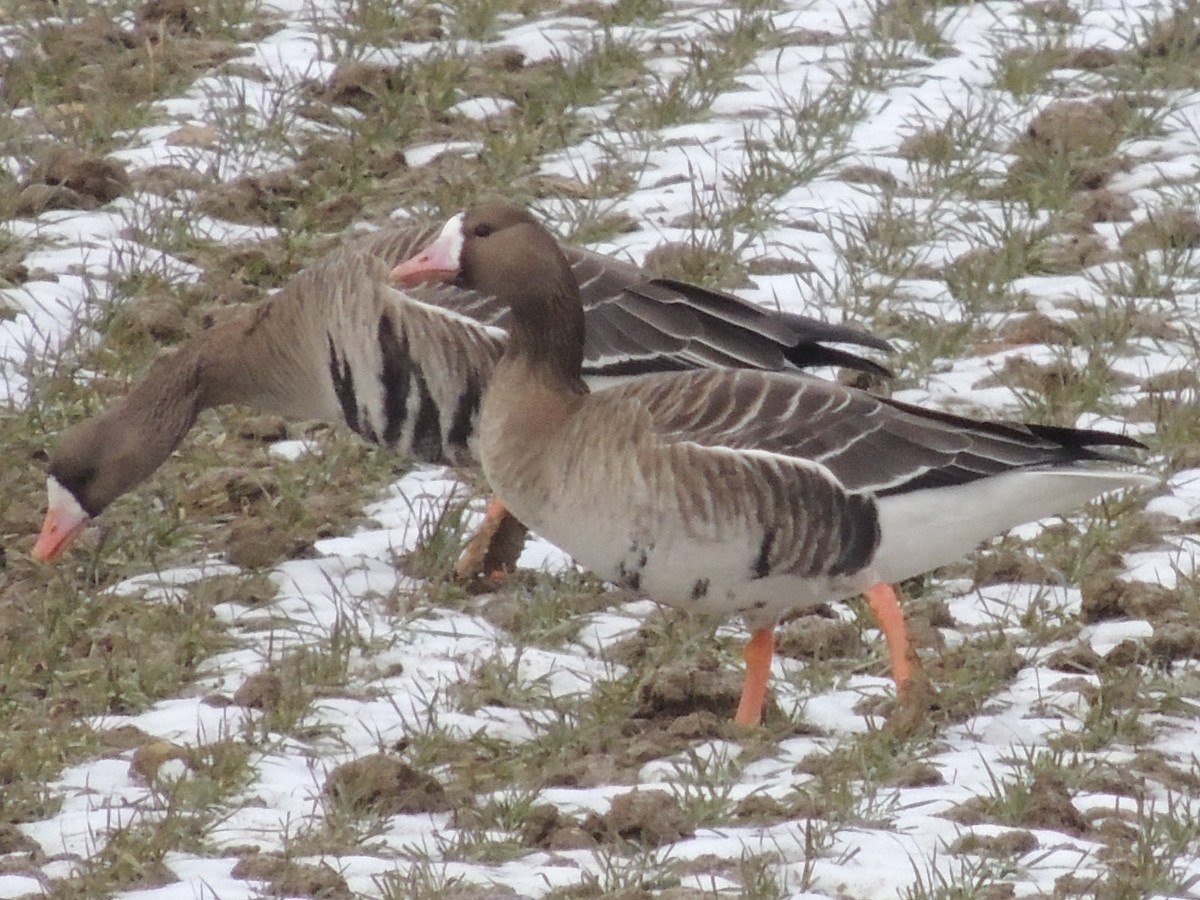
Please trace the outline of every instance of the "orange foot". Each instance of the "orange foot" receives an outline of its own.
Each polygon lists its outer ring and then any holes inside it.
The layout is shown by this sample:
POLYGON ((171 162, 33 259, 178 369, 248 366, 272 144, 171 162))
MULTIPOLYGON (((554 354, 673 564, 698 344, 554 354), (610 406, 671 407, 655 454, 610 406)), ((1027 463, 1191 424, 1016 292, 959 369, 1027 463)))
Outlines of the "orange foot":
POLYGON ((487 504, 484 521, 471 537, 455 566, 454 575, 456 579, 466 581, 480 579, 494 586, 500 585, 509 573, 515 570, 517 560, 523 547, 527 531, 523 524, 510 514, 498 498, 493 497, 487 504))
POLYGON ((897 703, 887 722, 897 734, 909 734, 920 725, 934 700, 934 692, 931 682, 923 670, 908 635, 907 625, 894 590, 890 585, 880 583, 867 590, 866 595, 871 610, 886 639, 893 676, 897 691, 897 703))

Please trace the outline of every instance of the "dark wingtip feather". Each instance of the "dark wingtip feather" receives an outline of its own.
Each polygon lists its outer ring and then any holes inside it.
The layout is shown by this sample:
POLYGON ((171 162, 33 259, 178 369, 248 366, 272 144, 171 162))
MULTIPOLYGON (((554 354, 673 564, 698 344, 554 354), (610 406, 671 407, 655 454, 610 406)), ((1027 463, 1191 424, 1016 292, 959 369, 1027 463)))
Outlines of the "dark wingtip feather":
POLYGON ((1057 444, 1080 460, 1102 460, 1127 462, 1131 460, 1119 454, 1093 449, 1097 447, 1124 447, 1136 449, 1147 449, 1146 445, 1136 439, 1120 433, 1094 429, 1082 429, 1060 426, 970 419, 953 413, 916 406, 893 398, 879 398, 886 404, 918 416, 1020 442, 1027 442, 1031 436, 1057 444))
POLYGON ((818 343, 804 341, 784 350, 784 356, 794 365, 800 368, 809 368, 819 366, 836 366, 853 369, 884 378, 890 379, 895 376, 891 370, 869 359, 848 351, 818 343))
POLYGON ((685 298, 718 317, 731 316, 736 309, 743 316, 751 316, 757 324, 741 323, 748 328, 758 327, 773 340, 781 342, 784 355, 792 364, 802 368, 825 365, 843 366, 890 379, 894 374, 884 366, 850 352, 826 346, 830 343, 867 347, 885 352, 892 352, 891 344, 886 340, 854 327, 826 322, 799 314, 766 308, 734 295, 663 277, 648 280, 641 288, 658 287, 685 298))
MULTIPOLYGON (((1027 425, 1026 427, 1034 434, 1070 447, 1116 446, 1144 450, 1149 449, 1144 443, 1130 436, 1114 432, 1092 429, 1078 429, 1066 427, 1043 425, 1027 425)), ((1117 457, 1105 456, 1105 458, 1121 458, 1117 457)))

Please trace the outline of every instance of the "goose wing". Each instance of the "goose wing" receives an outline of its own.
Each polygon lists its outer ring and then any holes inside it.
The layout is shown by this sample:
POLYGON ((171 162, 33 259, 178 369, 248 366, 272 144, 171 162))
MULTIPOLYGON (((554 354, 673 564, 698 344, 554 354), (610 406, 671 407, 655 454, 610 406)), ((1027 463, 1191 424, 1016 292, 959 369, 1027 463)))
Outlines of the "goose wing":
POLYGON ((961 484, 1012 470, 1066 466, 1085 460, 1120 458, 1098 447, 1141 447, 1136 440, 1112 433, 1045 426, 980 421, 912 406, 810 377, 758 372, 711 370, 645 379, 610 389, 635 399, 648 410, 655 431, 666 439, 747 452, 763 451, 818 464, 849 490, 882 496, 961 484))
MULTIPOLYGON (((454 298, 458 291, 450 287, 428 286, 417 296, 390 286, 390 266, 377 256, 352 245, 296 281, 306 298, 316 298, 320 303, 276 305, 306 318, 315 356, 327 380, 325 393, 335 398, 343 422, 369 440, 402 449, 425 461, 463 464, 475 457, 470 448, 482 394, 505 343, 505 333, 460 313, 441 300, 454 298)), ((278 377, 286 378, 287 369, 280 367, 278 377)), ((279 352, 290 352, 281 341, 279 352)))
MULTIPOLYGON (((801 315, 770 310, 736 296, 669 279, 651 278, 633 264, 577 248, 563 247, 580 288, 586 316, 585 376, 622 376, 710 367, 792 370, 824 365, 843 366, 885 376, 890 372, 873 361, 827 343, 850 344, 887 351, 888 342, 850 327, 827 323, 801 315)), ((434 290, 424 286, 412 290, 412 295, 488 325, 505 328, 508 312, 505 306, 489 296, 461 288, 434 290)), ((393 265, 415 254, 436 235, 437 226, 405 226, 362 237, 351 246, 393 265)))

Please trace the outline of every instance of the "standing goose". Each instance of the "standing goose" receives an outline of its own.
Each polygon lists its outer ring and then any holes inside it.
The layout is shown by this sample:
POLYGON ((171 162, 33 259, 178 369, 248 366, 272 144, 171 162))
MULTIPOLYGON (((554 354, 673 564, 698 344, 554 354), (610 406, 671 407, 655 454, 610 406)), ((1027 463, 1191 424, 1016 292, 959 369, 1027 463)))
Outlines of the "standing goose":
MULTIPOLYGON (((472 465, 480 396, 503 347, 506 307, 487 296, 456 288, 434 287, 404 293, 391 286, 390 268, 428 241, 437 229, 407 226, 373 234, 333 252, 295 277, 269 300, 231 316, 155 362, 141 381, 104 412, 73 427, 62 437, 49 460, 48 513, 34 549, 35 558, 49 562, 60 555, 89 520, 150 475, 180 443, 203 409, 235 402, 296 418, 341 421, 365 438, 430 462, 472 465)), ((566 250, 588 308, 587 376, 596 381, 654 371, 721 365, 784 369, 831 364, 887 374, 879 364, 824 343, 837 342, 887 349, 887 343, 853 329, 768 310, 738 298, 671 281, 651 279, 635 267, 577 249, 566 250)))
POLYGON ((508 343, 485 393, 479 427, 479 453, 488 484, 520 520, 603 577, 679 608, 744 617, 752 634, 746 649, 747 674, 735 720, 747 724, 760 722, 773 647, 773 626, 787 612, 861 593, 894 608, 893 583, 955 560, 981 541, 1019 524, 1073 508, 1105 492, 1153 483, 1148 476, 1080 465, 1089 460, 1118 460, 1100 447, 1141 445, 1124 435, 1046 426, 987 422, 926 410, 810 377, 772 372, 716 369, 654 375, 590 393, 583 375, 587 323, 569 264, 551 236, 523 209, 498 204, 474 208, 449 220, 434 243, 395 273, 404 280, 448 279, 500 299, 511 307, 508 343))

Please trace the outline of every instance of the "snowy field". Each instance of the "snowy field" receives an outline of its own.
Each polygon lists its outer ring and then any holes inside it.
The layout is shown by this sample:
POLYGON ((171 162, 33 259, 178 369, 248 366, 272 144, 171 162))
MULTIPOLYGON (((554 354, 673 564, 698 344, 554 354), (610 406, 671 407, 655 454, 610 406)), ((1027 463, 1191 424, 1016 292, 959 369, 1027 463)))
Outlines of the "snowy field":
MULTIPOLYGON (((529 584, 499 597, 443 589, 406 564, 455 502, 478 522, 483 496, 448 470, 416 467, 385 488, 341 533, 319 535, 308 552, 252 573, 215 545, 178 546, 114 577, 80 549, 47 574, 26 560, 41 506, 7 518, 0 607, 31 609, 22 598, 67 590, 89 609, 128 601, 169 612, 202 602, 226 638, 171 695, 62 713, 79 739, 37 789, 41 805, 0 805, 0 897, 240 898, 245 897, 1070 897, 1200 896, 1200 594, 1200 465, 1196 334, 1200 319, 1200 94, 1193 83, 1158 84, 1138 50, 1172 5, 1152 2, 902 4, 790 0, 767 3, 450 3, 444 6, 301 0, 263 5, 232 40, 239 54, 154 102, 147 124, 109 135, 106 155, 123 164, 135 187, 88 209, 5 207, 3 250, 25 267, 0 288, 0 382, 10 424, 56 401, 48 386, 135 377, 97 355, 132 272, 178 289, 199 282, 203 261, 159 226, 168 218, 206 248, 272 241, 289 225, 227 219, 195 203, 200 188, 152 192, 138 176, 168 166, 200 173, 212 184, 294 168, 301 146, 359 128, 371 114, 319 95, 347 58, 413 73, 440 56, 471 61, 510 47, 524 54, 516 69, 580 65, 613 44, 625 49, 630 77, 611 76, 511 185, 554 229, 636 262, 667 243, 697 246, 748 271, 744 297, 879 332, 895 344, 896 397, 958 412, 1117 429, 1144 439, 1162 488, 1019 529, 964 565, 910 587, 920 654, 943 701, 917 729, 895 734, 885 719, 892 693, 880 637, 858 605, 829 610, 820 626, 849 640, 845 654, 783 651, 774 664, 774 706, 760 735, 739 732, 703 704, 655 707, 661 669, 696 667, 696 682, 740 676, 741 623, 697 624, 581 580, 562 552, 532 539, 520 560, 529 584), (333 796, 329 776, 345 763, 380 753, 403 764, 378 777, 412 784, 371 804, 333 796), (531 632, 508 607, 527 600, 552 620, 531 632), (266 582, 273 591, 223 600, 222 585, 266 582), (1030 193, 1037 178, 1067 184, 1061 203, 1030 193), (326 100, 338 115, 302 115, 296 110, 326 100), (1037 154, 1065 160, 1058 171, 1038 167, 1037 154), (1104 200, 1112 215, 1079 214, 1104 200), (280 695, 304 702, 280 712, 280 695)), ((448 174, 531 134, 505 117, 537 112, 503 77, 492 82, 465 67, 404 152, 407 179, 432 166, 448 174)), ((415 214, 444 213, 432 188, 410 209, 384 178, 368 181, 344 234, 415 214)), ((30 178, 29 138, 45 112, 7 97, 12 110, 5 188, 14 195, 30 178)), ((0 793, 38 769, 21 761, 39 738, 0 724, 0 793)), ((52 6, 9 2, 0 30, 11 61, 36 20, 49 28, 52 6)), ((327 439, 292 433, 268 452, 290 466, 327 453, 327 439)), ((171 517, 173 505, 152 483, 121 502, 129 518, 171 517)), ((4 496, 41 504, 39 480, 4 496)), ((1195 6, 1180 13, 1200 59, 1195 6)), ((16 713, 1 683, 0 717, 16 713)))

